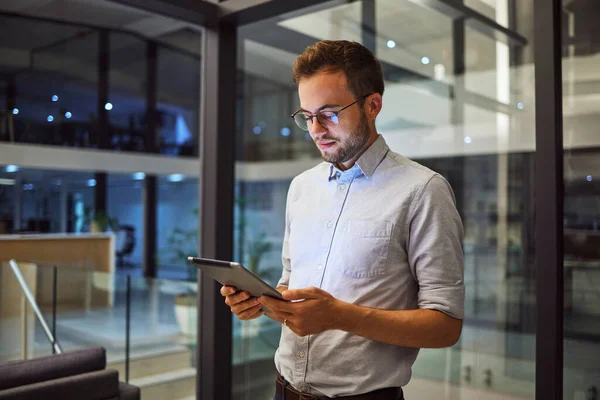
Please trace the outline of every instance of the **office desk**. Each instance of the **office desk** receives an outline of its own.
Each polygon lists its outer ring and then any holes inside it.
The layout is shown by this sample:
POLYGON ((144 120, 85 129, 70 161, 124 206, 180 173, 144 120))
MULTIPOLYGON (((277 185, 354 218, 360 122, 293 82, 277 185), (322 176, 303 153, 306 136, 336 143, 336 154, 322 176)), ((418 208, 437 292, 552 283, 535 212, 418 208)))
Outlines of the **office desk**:
POLYGON ((115 265, 115 242, 113 234, 99 233, 97 234, 42 234, 20 235, 0 235, 0 262, 7 262, 11 259, 24 263, 34 263, 38 265, 36 277, 36 299, 41 307, 49 307, 52 303, 52 294, 53 286, 52 268, 47 268, 55 265, 59 267, 58 279, 57 302, 59 306, 78 308, 94 306, 110 306, 113 302, 113 288, 115 265))

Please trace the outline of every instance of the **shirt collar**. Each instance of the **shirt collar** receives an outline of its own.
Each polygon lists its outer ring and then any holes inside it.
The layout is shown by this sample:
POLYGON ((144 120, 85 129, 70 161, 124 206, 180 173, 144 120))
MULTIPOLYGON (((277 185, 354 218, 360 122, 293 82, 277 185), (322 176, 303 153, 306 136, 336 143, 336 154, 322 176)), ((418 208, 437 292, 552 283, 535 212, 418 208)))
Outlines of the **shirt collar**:
POLYGON ((349 172, 358 168, 367 178, 371 178, 378 166, 384 158, 389 150, 389 148, 383 137, 380 134, 377 139, 359 158, 354 166, 347 171, 340 171, 334 164, 330 164, 328 179, 330 181, 337 178, 345 172, 349 172))

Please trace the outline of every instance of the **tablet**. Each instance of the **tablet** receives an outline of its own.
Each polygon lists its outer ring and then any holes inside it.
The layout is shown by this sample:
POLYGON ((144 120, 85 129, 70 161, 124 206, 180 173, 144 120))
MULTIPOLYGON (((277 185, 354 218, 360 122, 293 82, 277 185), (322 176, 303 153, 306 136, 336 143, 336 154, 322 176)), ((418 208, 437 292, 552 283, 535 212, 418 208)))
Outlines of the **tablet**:
POLYGON ((192 263, 198 268, 215 280, 225 286, 233 286, 239 291, 246 291, 255 297, 259 297, 263 295, 274 297, 281 300, 284 300, 279 292, 250 271, 238 263, 225 261, 193 257, 188 257, 188 261, 192 263))

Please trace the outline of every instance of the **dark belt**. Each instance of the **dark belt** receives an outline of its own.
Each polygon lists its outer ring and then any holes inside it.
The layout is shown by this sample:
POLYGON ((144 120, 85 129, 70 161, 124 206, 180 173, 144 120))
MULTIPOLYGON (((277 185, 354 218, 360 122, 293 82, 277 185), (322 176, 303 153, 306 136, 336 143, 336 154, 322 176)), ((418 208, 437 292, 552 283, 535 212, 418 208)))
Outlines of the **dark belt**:
POLYGON ((279 398, 283 400, 343 400, 396 400, 399 398, 399 394, 402 393, 402 389, 393 387, 381 389, 367 393, 358 395, 331 398, 322 396, 316 396, 300 392, 288 383, 284 383, 284 379, 278 374, 276 381, 276 392, 279 398), (285 397, 283 397, 284 389, 285 391, 285 397))

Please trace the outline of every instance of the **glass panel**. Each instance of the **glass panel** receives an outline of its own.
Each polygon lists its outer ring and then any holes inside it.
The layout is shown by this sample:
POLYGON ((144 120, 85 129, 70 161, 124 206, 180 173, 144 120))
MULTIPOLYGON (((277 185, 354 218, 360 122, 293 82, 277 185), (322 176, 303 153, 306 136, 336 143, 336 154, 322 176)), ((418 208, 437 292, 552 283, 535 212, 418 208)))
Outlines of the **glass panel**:
POLYGON ((87 232, 89 228, 89 217, 94 207, 95 182, 93 173, 87 172, 56 170, 44 170, 28 168, 23 168, 13 165, 0 165, 0 210, 0 233, 47 233, 70 232, 87 232))
POLYGON ((107 354, 107 361, 109 365, 122 363, 125 359, 126 315, 124 279, 115 277, 114 273, 102 272, 104 266, 85 259, 78 262, 67 264, 58 262, 45 264, 43 280, 45 288, 39 300, 41 307, 52 307, 51 275, 51 266, 57 266, 58 270, 57 283, 57 337, 64 351, 95 345, 105 347, 107 354))
POLYGON ((13 126, 0 130, 0 138, 20 142, 66 146, 90 146, 90 118, 97 112, 96 108, 98 35, 95 31, 88 28, 6 15, 0 18, 0 23, 6 30, 15 33, 2 42, 3 49, 7 51, 3 59, 12 62, 2 62, 1 71, 12 78, 4 82, 2 95, 5 99, 5 109, 0 111, 0 115, 10 114, 13 126))
POLYGON ((198 254, 199 236, 199 214, 198 210, 199 198, 199 183, 197 178, 176 174, 173 174, 158 178, 157 208, 157 224, 160 228, 157 232, 157 254, 158 276, 165 279, 197 281, 197 269, 187 262, 187 256, 198 254))
POLYGON ((597 356, 600 352, 600 166, 600 136, 597 129, 600 118, 600 40, 596 22, 600 16, 600 8, 597 3, 580 1, 563 1, 566 17, 564 23, 563 78, 564 191, 564 233, 565 237, 564 282, 564 399, 592 399, 600 397, 600 367, 597 356))
POLYGON ((196 283, 149 279, 141 277, 131 277, 131 314, 129 382, 143 389, 143 397, 181 399, 195 396, 196 380, 196 369, 195 356, 197 340, 197 287, 196 283))
POLYGON ((15 204, 16 190, 15 185, 16 183, 14 173, 6 173, 6 166, 0 166, 0 235, 13 233, 14 227, 15 204))
MULTIPOLYGON (((7 261, 1 260, 0 265, 0 338, 0 362, 37 357, 43 355, 52 354, 52 346, 30 304, 27 300, 13 270, 7 261)), ((33 263, 17 261, 18 268, 35 300, 38 301, 40 294, 39 290, 40 284, 39 279, 41 274, 40 267, 33 263)), ((51 314, 44 308, 39 307, 49 328, 52 328, 51 314)))
MULTIPOLYGON (((385 82, 382 111, 377 118, 377 128, 392 150, 442 174, 452 186, 466 233, 463 242, 466 294, 464 323, 460 342, 447 349, 423 349, 414 364, 411 381, 405 388, 407 398, 485 398, 495 395, 502 399, 535 398, 535 247, 533 239, 534 159, 535 146, 533 64, 522 64, 533 57, 531 46, 509 48, 445 15, 413 1, 375 0, 373 13, 361 2, 341 5, 330 3, 239 28, 242 96, 238 101, 238 135, 244 146, 237 158, 235 260, 250 264, 255 241, 266 244, 260 256, 260 273, 278 275, 284 228, 287 191, 292 178, 322 161, 310 135, 291 124, 288 116, 299 107, 299 99, 291 78, 295 58, 308 46, 321 39, 343 39, 359 41, 375 34, 375 53, 382 64, 385 82), (464 55, 458 41, 464 35, 464 55), (376 23, 362 19, 374 14, 376 23), (465 70, 454 70, 464 64, 465 70)), ((273 357, 277 346, 266 335, 268 321, 265 317, 242 323, 234 316, 234 398, 271 399, 273 395, 273 357), (258 386, 253 366, 259 364, 265 368, 258 386)), ((478 8, 501 25, 508 26, 508 2, 477 2, 478 8)), ((517 5, 514 11, 527 31, 533 22, 525 6, 517 5)), ((272 331, 275 339, 281 325, 272 331)))
POLYGON ((85 4, 75 1, 66 1, 78 10, 75 14, 66 15, 62 10, 43 11, 23 10, 23 13, 38 15, 34 17, 7 15, 0 16, 0 25, 14 34, 0 40, 2 54, 0 67, 0 141, 6 141, 75 147, 98 148, 103 146, 99 116, 99 106, 106 110, 108 118, 107 148, 112 150, 140 152, 155 152, 167 155, 198 157, 200 76, 200 28, 107 1, 85 4), (108 82, 102 80, 100 45, 105 31, 108 37, 107 72, 108 82), (155 99, 157 114, 152 116, 147 115, 147 99, 155 99), (98 106, 98 97, 104 89, 108 89, 108 100, 98 106), (155 132, 148 132, 149 121, 155 121, 155 132), (45 17, 56 17, 64 22, 44 21, 45 17), (86 23, 107 28, 102 31, 92 26, 80 25, 86 23), (122 28, 130 32, 113 30, 108 28, 122 28), (99 87, 106 82, 107 88, 99 87))
POLYGON ((174 31, 168 38, 173 41, 178 37, 178 41, 184 43, 197 44, 198 48, 193 52, 168 47, 160 46, 158 52, 157 93, 157 105, 161 146, 161 153, 170 155, 193 156, 198 157, 199 109, 200 87, 200 64, 199 47, 200 33, 186 29, 178 35, 174 31), (176 75, 177 79, 173 79, 176 75))
MULTIPOLYGON (((464 4, 470 8, 491 19, 494 21, 499 8, 501 8, 503 4, 507 4, 508 2, 504 0, 496 1, 498 0, 464 0, 464 4)), ((503 26, 508 27, 508 23, 498 22, 503 26)))
POLYGON ((128 151, 147 151, 146 146, 146 91, 148 83, 147 66, 147 41, 132 35, 118 32, 111 32, 109 36, 110 55, 109 86, 109 94, 107 107, 110 130, 110 147, 117 150, 128 151))
POLYGON ((115 227, 119 228, 114 232, 115 236, 116 267, 118 274, 124 275, 128 274, 137 275, 142 275, 143 242, 144 238, 143 225, 143 189, 145 174, 140 172, 132 174, 110 174, 108 179, 107 202, 107 211, 108 217, 115 220, 115 227))

